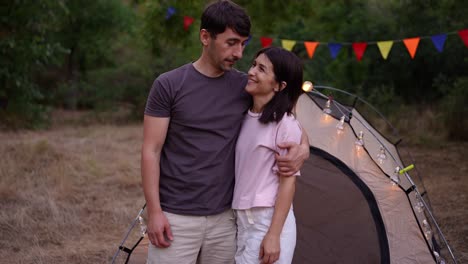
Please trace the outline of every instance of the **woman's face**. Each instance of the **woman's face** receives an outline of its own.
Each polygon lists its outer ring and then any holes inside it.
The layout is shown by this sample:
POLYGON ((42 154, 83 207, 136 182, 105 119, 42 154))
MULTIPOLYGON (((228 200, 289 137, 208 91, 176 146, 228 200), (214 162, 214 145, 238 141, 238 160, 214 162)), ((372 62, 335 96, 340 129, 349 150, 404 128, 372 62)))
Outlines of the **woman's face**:
POLYGON ((279 90, 279 85, 275 78, 274 70, 273 65, 266 55, 262 53, 256 58, 254 60, 251 67, 248 72, 248 82, 245 88, 248 93, 255 97, 266 99, 268 101, 274 96, 275 92, 279 90))

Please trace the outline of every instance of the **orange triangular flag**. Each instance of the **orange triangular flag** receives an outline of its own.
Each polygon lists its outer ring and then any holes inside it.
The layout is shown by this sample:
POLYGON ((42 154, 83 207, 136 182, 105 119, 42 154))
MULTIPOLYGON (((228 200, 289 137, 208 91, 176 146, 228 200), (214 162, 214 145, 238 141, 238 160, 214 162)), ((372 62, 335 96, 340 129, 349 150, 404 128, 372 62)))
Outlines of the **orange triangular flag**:
POLYGON ((319 42, 312 42, 306 41, 305 40, 304 45, 306 48, 309 58, 312 59, 313 56, 315 52, 317 45, 318 47, 319 42))
POLYGON ((404 39, 403 41, 408 51, 409 52, 412 59, 414 58, 416 52, 420 39, 419 37, 415 37, 417 38, 412 38, 404 39))
POLYGON ((297 42, 293 40, 289 40, 283 39, 282 41, 282 45, 286 50, 291 51, 294 46, 296 43, 297 42))

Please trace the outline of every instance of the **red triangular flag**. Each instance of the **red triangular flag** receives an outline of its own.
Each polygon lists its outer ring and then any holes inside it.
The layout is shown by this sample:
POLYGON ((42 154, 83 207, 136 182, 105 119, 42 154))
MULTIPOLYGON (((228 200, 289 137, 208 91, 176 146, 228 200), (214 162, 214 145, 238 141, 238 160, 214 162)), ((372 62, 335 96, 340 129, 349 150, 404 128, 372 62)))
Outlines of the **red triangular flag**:
POLYGON ((468 47, 468 29, 466 29, 458 31, 458 33, 460 37, 463 41, 466 47, 468 47))
POLYGON ((270 46, 272 44, 273 40, 272 38, 264 37, 260 37, 261 44, 263 48, 270 46))
POLYGON ((190 25, 194 22, 194 18, 188 16, 184 16, 184 30, 187 31, 190 25))
POLYGON ((355 54, 358 61, 361 61, 362 58, 366 49, 367 45, 367 43, 363 42, 356 42, 358 43, 353 43, 352 46, 353 49, 355 54))
POLYGON ((313 42, 305 41, 304 44, 306 48, 309 58, 312 59, 313 56, 315 52, 317 45, 318 47, 319 42, 313 42))
POLYGON ((413 60, 419 43, 420 39, 419 37, 415 37, 417 38, 412 38, 404 39, 403 41, 407 49, 410 54, 410 55, 413 60))

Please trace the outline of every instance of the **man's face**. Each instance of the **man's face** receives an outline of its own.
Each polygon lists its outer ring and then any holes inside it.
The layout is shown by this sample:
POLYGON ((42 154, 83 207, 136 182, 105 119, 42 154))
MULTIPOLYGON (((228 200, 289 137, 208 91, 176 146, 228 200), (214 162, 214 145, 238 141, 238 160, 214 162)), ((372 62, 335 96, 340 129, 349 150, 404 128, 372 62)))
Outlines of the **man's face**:
POLYGON ((209 44, 207 46, 207 53, 214 67, 218 68, 219 70, 226 71, 231 70, 236 61, 242 58, 243 53, 245 46, 248 37, 241 36, 230 28, 226 28, 224 32, 217 35, 216 38, 210 38, 209 44))

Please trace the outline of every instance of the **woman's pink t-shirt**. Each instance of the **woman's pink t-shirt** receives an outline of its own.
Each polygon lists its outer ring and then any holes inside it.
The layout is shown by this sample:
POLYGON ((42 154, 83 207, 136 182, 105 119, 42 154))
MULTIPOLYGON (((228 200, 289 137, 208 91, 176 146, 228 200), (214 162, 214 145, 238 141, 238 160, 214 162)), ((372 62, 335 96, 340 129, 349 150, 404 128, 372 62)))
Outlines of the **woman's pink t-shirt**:
MULTIPOLYGON (((267 124, 259 123, 260 113, 254 113, 249 110, 244 119, 236 147, 235 156, 235 185, 232 209, 247 209, 255 207, 270 207, 275 205, 276 198, 279 184, 278 170, 276 165, 275 154, 285 155, 287 151, 276 146, 283 142, 291 142, 300 143, 302 132, 298 122, 292 115, 285 114, 280 122, 271 122, 267 124)), ((299 170, 295 175, 300 175, 299 170)))

